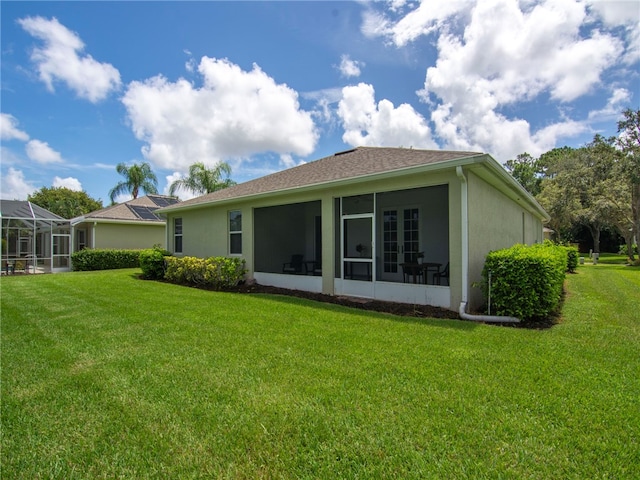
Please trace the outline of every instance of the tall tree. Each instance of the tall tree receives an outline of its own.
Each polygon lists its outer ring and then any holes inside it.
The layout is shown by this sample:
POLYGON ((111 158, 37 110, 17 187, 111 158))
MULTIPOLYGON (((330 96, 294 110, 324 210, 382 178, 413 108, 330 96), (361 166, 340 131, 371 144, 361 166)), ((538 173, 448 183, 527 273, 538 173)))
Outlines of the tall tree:
POLYGON ((534 196, 540 194, 540 187, 542 179, 542 170, 537 159, 534 158, 526 152, 517 156, 516 159, 511 159, 505 162, 505 167, 510 174, 530 193, 534 196))
POLYGON ((623 154, 621 165, 621 171, 623 175, 629 183, 631 192, 631 201, 633 225, 633 234, 637 242, 640 241, 640 110, 634 110, 628 109, 623 112, 623 119, 618 122, 618 136, 616 142, 623 154))
POLYGON ((123 194, 128 193, 132 195, 134 199, 138 197, 140 189, 144 190, 146 193, 157 194, 157 179, 150 166, 146 161, 140 164, 135 163, 129 167, 124 163, 119 163, 116 167, 117 172, 126 179, 118 183, 110 192, 110 198, 113 204, 117 196, 123 194))
POLYGON ((573 148, 567 147, 553 149, 539 157, 539 164, 545 173, 540 185, 540 191, 536 198, 549 214, 551 218, 549 225, 560 239, 567 240, 567 234, 575 222, 574 212, 580 207, 577 194, 570 181, 570 168, 568 164, 573 161, 575 154, 573 148))
POLYGON ((574 149, 568 146, 564 146, 555 148, 541 155, 538 160, 537 165, 540 170, 543 177, 546 178, 553 178, 557 175, 559 166, 562 164, 562 160, 568 156, 572 155, 574 149))
POLYGON ((611 141, 597 135, 592 142, 579 149, 557 149, 542 157, 546 166, 547 177, 542 183, 542 187, 538 199, 551 215, 553 228, 564 229, 576 223, 586 226, 592 235, 594 252, 600 253, 600 233, 605 226, 609 225, 614 207, 608 195, 608 189, 612 189, 615 166, 615 151, 612 147, 611 141))
POLYGON ((597 191, 598 195, 595 199, 598 209, 608 226, 615 228, 625 240, 631 258, 633 259, 633 213, 631 196, 632 196, 631 184, 624 173, 626 166, 625 158, 621 151, 616 148, 616 137, 606 138, 596 135, 593 142, 588 146, 597 159, 596 176, 599 182, 597 191))
POLYGON ((31 202, 56 214, 64 218, 69 219, 103 208, 102 201, 93 199, 84 191, 74 191, 64 187, 44 187, 30 195, 26 198, 31 202))
POLYGON ((174 196, 178 189, 185 189, 197 195, 202 195, 214 192, 236 184, 237 183, 229 178, 231 171, 231 167, 225 162, 219 162, 212 168, 207 168, 203 162, 198 162, 191 165, 187 177, 174 181, 170 187, 169 194, 174 196))

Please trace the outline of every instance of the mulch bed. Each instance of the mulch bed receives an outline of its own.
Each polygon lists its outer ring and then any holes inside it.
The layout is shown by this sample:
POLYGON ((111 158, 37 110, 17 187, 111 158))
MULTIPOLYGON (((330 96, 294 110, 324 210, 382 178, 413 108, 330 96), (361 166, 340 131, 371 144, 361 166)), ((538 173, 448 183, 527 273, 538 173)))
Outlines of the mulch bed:
MULTIPOLYGON (((289 296, 338 305, 368 311, 372 311, 405 317, 420 318, 451 319, 458 319, 462 321, 457 313, 443 308, 425 305, 416 305, 360 298, 330 295, 255 284, 243 284, 227 290, 231 292, 247 294, 268 294, 289 296)), ((548 329, 558 323, 559 315, 557 314, 550 318, 540 319, 518 323, 497 323, 475 322, 490 325, 515 328, 536 329, 548 329)))
POLYGON ((255 294, 269 294, 290 296, 300 298, 321 302, 334 304, 362 310, 386 313, 401 316, 421 318, 458 319, 459 317, 455 312, 437 307, 422 305, 415 305, 375 300, 341 296, 335 296, 317 293, 254 284, 252 285, 240 285, 227 291, 240 293, 255 294))

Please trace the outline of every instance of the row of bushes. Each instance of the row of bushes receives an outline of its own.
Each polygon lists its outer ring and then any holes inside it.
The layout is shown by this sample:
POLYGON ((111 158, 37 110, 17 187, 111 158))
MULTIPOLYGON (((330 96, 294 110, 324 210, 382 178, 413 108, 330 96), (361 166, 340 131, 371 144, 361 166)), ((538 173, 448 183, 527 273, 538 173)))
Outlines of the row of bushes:
POLYGON ((161 249, 150 249, 140 253, 140 266, 143 272, 143 276, 148 279, 162 279, 174 283, 218 290, 235 286, 243 279, 246 272, 244 260, 238 258, 216 257, 204 258, 190 257, 183 257, 179 258, 165 255, 161 249))
POLYGON ((141 267, 145 279, 164 280, 174 283, 216 289, 228 288, 236 285, 243 279, 246 272, 244 260, 238 258, 212 257, 205 259, 193 257, 184 257, 180 258, 172 257, 168 251, 158 247, 142 250, 125 250, 87 249, 76 252, 72 255, 73 269, 77 271, 102 270, 141 267))
POLYGON ((579 256, 577 248, 558 245, 549 242, 530 246, 516 245, 511 248, 490 252, 487 256, 482 274, 483 278, 482 286, 487 300, 490 292, 491 314, 512 316, 528 321, 545 319, 558 309, 561 299, 566 271, 573 272, 577 268, 579 256))
POLYGON ((164 279, 170 282, 179 284, 190 285, 218 290, 235 286, 243 279, 246 272, 244 260, 238 258, 216 257, 204 258, 188 257, 177 258, 175 257, 166 257, 166 268, 164 279))
POLYGON ((141 250, 109 249, 85 249, 74 252, 71 256, 73 270, 78 271, 85 271, 104 270, 128 268, 134 268, 139 266, 139 258, 141 250))

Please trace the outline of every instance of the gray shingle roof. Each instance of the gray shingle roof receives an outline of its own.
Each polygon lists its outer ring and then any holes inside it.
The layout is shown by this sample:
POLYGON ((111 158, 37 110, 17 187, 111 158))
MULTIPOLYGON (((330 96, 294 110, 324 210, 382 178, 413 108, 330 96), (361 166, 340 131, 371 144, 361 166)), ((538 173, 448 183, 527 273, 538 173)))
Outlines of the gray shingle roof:
POLYGON ((324 184, 416 167, 484 155, 478 152, 420 150, 416 149, 379 147, 360 147, 333 155, 243 183, 212 193, 185 201, 164 209, 168 211, 193 206, 197 206, 235 198, 239 198, 324 184))
POLYGON ((100 219, 107 220, 137 221, 158 222, 164 222, 164 219, 155 214, 155 211, 162 207, 168 206, 178 202, 177 198, 159 195, 147 195, 142 197, 94 211, 82 216, 83 220, 96 220, 100 219))

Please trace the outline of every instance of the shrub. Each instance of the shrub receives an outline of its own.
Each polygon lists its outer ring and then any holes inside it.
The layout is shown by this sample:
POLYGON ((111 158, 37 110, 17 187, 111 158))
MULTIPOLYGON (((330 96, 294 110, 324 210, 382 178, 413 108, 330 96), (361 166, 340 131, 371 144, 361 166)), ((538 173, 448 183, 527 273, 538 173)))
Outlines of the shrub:
MULTIPOLYGON (((619 254, 624 255, 630 256, 628 253, 628 249, 626 244, 624 244, 620 246, 619 250, 619 254)), ((634 255, 639 253, 637 244, 633 244, 632 247, 634 255)))
POLYGON ((567 250, 563 247, 548 243, 529 246, 516 245, 508 249, 490 252, 487 256, 483 272, 483 290, 488 297, 489 275, 491 273, 491 299, 492 313, 517 317, 523 320, 538 320, 545 319, 558 308, 561 298, 568 258, 567 250))
POLYGON ((246 272, 244 260, 238 258, 212 257, 205 259, 193 257, 184 257, 180 258, 172 257, 166 257, 166 263, 165 280, 175 283, 213 289, 218 290, 235 286, 242 280, 246 272))
POLYGON ((143 278, 156 280, 163 279, 165 274, 165 256, 171 256, 171 253, 164 249, 154 245, 154 248, 141 251, 139 257, 139 263, 143 273, 143 278))
POLYGON ((75 252, 71 255, 73 270, 78 271, 108 270, 126 268, 134 268, 139 266, 139 258, 140 250, 106 249, 84 249, 75 252))
POLYGON ((579 252, 577 248, 573 246, 564 246, 567 254, 567 271, 572 273, 576 271, 579 261, 579 252))

